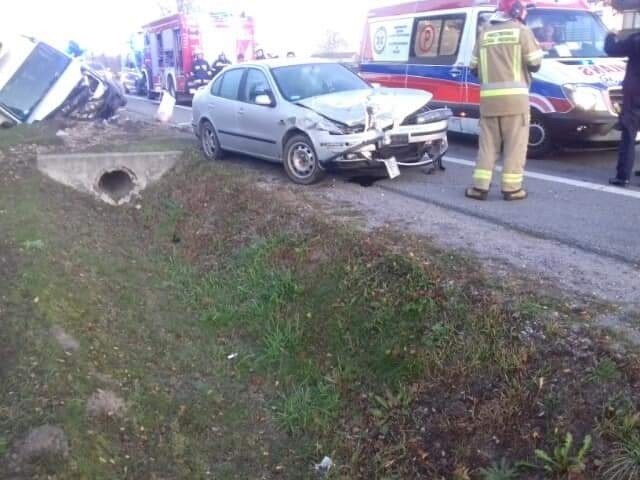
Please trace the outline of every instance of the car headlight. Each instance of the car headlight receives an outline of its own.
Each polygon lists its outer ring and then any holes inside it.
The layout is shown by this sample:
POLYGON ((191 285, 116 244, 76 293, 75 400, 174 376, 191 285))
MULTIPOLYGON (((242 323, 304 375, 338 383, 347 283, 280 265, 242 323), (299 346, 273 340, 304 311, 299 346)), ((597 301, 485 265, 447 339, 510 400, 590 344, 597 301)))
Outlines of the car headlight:
POLYGON ((576 106, 583 110, 590 111, 606 111, 608 110, 602 91, 596 88, 588 86, 574 85, 565 85, 565 88, 569 93, 570 98, 576 106))

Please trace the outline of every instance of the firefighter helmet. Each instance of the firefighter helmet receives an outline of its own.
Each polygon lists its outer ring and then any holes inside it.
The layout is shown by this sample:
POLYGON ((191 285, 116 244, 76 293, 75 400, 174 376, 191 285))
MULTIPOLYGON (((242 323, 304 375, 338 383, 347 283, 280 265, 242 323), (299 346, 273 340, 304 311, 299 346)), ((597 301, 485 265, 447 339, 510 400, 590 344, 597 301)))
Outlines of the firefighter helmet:
POLYGON ((503 12, 515 19, 521 19, 525 10, 525 6, 522 0, 499 0, 498 10, 503 12))

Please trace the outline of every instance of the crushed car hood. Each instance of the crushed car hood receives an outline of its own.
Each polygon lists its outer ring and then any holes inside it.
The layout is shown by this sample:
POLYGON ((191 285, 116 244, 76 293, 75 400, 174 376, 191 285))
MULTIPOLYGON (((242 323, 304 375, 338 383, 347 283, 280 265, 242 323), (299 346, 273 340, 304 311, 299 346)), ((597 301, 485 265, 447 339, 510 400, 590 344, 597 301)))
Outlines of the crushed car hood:
POLYGON ((432 94, 421 90, 398 88, 372 88, 324 95, 301 100, 297 103, 333 121, 349 126, 353 126, 365 124, 369 115, 368 111, 373 113, 378 121, 388 125, 401 122, 407 117, 424 107, 433 98, 432 94))

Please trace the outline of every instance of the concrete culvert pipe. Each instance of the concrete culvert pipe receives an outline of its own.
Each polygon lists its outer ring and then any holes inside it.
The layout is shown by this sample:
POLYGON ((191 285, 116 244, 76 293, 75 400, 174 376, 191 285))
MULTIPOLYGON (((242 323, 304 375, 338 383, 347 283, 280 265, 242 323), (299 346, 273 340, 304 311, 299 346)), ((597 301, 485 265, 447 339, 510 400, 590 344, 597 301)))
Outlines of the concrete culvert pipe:
POLYGON ((126 198, 133 192, 136 186, 136 178, 134 174, 127 169, 121 168, 103 173, 99 178, 97 184, 99 193, 107 195, 112 201, 117 203, 126 198))

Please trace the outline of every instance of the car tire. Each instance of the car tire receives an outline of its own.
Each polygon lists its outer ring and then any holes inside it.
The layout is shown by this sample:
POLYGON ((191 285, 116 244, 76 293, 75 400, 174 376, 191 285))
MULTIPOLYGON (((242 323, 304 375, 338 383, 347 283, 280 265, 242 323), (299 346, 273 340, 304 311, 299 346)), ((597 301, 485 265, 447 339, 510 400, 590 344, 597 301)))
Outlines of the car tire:
POLYGON ((542 158, 551 153, 555 147, 551 138, 551 133, 545 120, 538 113, 532 113, 530 126, 528 152, 528 157, 533 158, 542 158))
POLYGON ((286 174, 294 183, 302 185, 310 185, 318 182, 324 177, 326 172, 322 169, 314 147, 310 139, 305 135, 300 134, 294 136, 288 140, 284 148, 284 166, 286 174))
POLYGON ((200 142, 203 153, 206 159, 210 161, 214 161, 221 160, 225 154, 221 148, 217 133, 213 125, 210 121, 206 120, 202 122, 200 129, 200 142))

